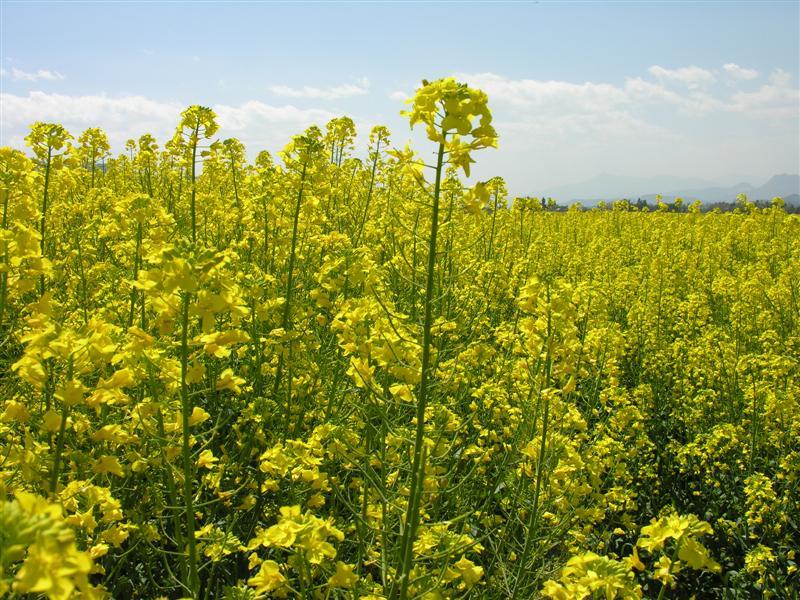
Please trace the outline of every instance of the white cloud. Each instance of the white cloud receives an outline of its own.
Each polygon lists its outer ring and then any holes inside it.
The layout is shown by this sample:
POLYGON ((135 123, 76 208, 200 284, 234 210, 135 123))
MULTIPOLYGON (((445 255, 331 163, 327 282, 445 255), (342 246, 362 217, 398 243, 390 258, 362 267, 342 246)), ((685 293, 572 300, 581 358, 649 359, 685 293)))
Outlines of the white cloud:
POLYGON ((27 81, 31 82, 42 81, 57 81, 66 79, 61 73, 55 71, 40 69, 34 72, 27 72, 12 66, 10 70, 0 69, 0 76, 10 76, 13 81, 27 81))
MULTIPOLYGON (((494 73, 455 73, 456 78, 486 91, 500 138, 500 150, 482 157, 475 169, 479 178, 500 173, 523 182, 534 181, 546 184, 590 177, 601 171, 627 173, 668 173, 707 176, 709 169, 716 173, 720 164, 733 165, 744 172, 754 159, 737 145, 726 140, 768 135, 765 128, 779 127, 781 131, 790 131, 798 124, 800 95, 787 72, 777 70, 773 73, 768 84, 753 92, 732 93, 729 88, 687 84, 711 79, 704 76, 683 74, 686 85, 676 85, 668 78, 649 75, 628 78, 623 83, 579 82, 508 78, 494 73), (697 116, 714 117, 700 120, 697 116)), ((797 152, 786 145, 791 134, 775 133, 780 139, 772 145, 786 156, 776 160, 773 154, 760 155, 765 171, 785 169, 797 152)), ((509 180, 516 189, 519 184, 509 180)))
POLYGON ((755 91, 747 92, 738 92, 733 95, 730 110, 743 113, 751 117, 782 118, 800 118, 800 89, 791 86, 791 74, 781 69, 777 69, 769 76, 769 83, 762 86, 755 91))
POLYGON ((456 77, 484 90, 489 94, 491 102, 508 104, 521 111, 549 111, 561 115, 573 113, 602 115, 609 112, 634 110, 644 103, 674 106, 686 113, 694 114, 706 112, 720 106, 720 102, 708 94, 696 89, 681 93, 667 87, 661 82, 648 81, 640 77, 629 78, 622 86, 607 83, 587 82, 579 83, 549 80, 511 80, 492 73, 468 74, 459 73, 456 77))
POLYGON ((624 87, 626 94, 626 101, 634 100, 648 102, 663 103, 677 105, 681 104, 685 97, 674 91, 667 89, 663 84, 645 80, 640 77, 636 77, 627 79, 624 87))
POLYGON ((573 139, 577 143, 585 143, 592 140, 603 143, 611 139, 628 139, 648 135, 655 135, 677 139, 679 138, 664 128, 647 122, 625 111, 613 110, 604 113, 600 119, 595 113, 555 115, 532 115, 515 120, 499 120, 494 124, 503 140, 504 134, 521 133, 539 137, 539 139, 573 139))
POLYGON ((397 90, 392 92, 388 95, 389 99, 394 101, 403 102, 411 97, 405 92, 397 90))
POLYGON ((313 124, 324 125, 327 121, 339 115, 327 110, 315 108, 301 109, 291 105, 273 106, 257 101, 248 101, 237 106, 217 104, 212 107, 218 116, 220 131, 218 135, 222 138, 229 137, 238 137, 254 154, 263 149, 277 150, 281 148, 290 140, 291 136, 301 133, 304 129, 313 124))
POLYGON ((724 108, 724 103, 710 94, 693 88, 686 93, 679 93, 673 90, 666 88, 663 84, 645 80, 639 77, 627 79, 624 88, 627 95, 626 101, 632 104, 666 105, 679 109, 683 114, 692 115, 699 115, 715 110, 724 108))
POLYGON ((591 110, 608 109, 625 100, 625 92, 611 84, 601 83, 574 83, 563 81, 523 79, 515 80, 502 77, 493 73, 479 73, 475 74, 457 73, 455 77, 483 90, 489 95, 491 101, 508 103, 521 108, 543 108, 547 107, 565 110, 578 108, 591 110))
POLYGON ((511 79, 493 73, 461 74, 454 75, 457 79, 484 90, 488 95, 495 119, 494 124, 500 137, 500 151, 483 157, 475 170, 481 177, 517 170, 513 175, 523 181, 532 179, 552 183, 552 177, 564 177, 565 164, 578 172, 583 168, 592 168, 602 156, 615 156, 628 163, 634 163, 640 157, 652 153, 652 147, 659 144, 668 147, 679 145, 682 136, 657 122, 650 121, 647 113, 641 110, 645 98, 650 95, 652 102, 663 104, 669 100, 677 101, 679 96, 657 84, 643 82, 639 85, 588 82, 578 83, 551 80, 511 79), (520 167, 512 157, 524 157, 525 167, 520 167))
POLYGON ((490 102, 507 105, 509 109, 521 113, 541 113, 561 117, 573 114, 582 118, 590 114, 599 119, 611 113, 621 114, 639 110, 645 105, 660 105, 677 108, 686 114, 700 114, 719 107, 719 101, 698 89, 682 93, 667 88, 663 83, 648 81, 640 77, 630 78, 621 86, 607 83, 528 80, 511 80, 492 73, 468 74, 460 73, 456 77, 486 91, 490 98, 490 102))
POLYGON ((685 85, 690 88, 696 88, 713 82, 715 78, 712 72, 697 66, 691 66, 674 69, 669 69, 656 65, 652 65, 647 71, 660 80, 674 81, 685 85))
MULTIPOLYGON (((22 148, 30 125, 35 121, 58 122, 76 136, 89 127, 100 127, 106 132, 115 151, 121 151, 127 139, 136 139, 144 133, 151 133, 163 144, 173 135, 181 111, 190 103, 155 100, 141 96, 110 97, 97 95, 74 96, 36 91, 24 95, 0 93, 0 104, 3 108, 1 125, 2 137, 0 144, 22 148)), ((237 105, 218 104, 213 106, 220 126, 219 138, 237 136, 254 154, 263 149, 279 150, 295 134, 312 124, 323 124, 336 115, 326 110, 318 109, 300 109, 291 105, 273 106, 256 101, 250 101, 237 105)))
POLYGON ((33 91, 24 96, 4 93, 0 97, 4 109, 2 117, 4 130, 14 130, 27 126, 35 121, 58 122, 75 129, 96 126, 107 128, 109 133, 113 132, 132 136, 140 131, 139 135, 153 129, 161 131, 169 123, 175 123, 180 112, 184 107, 177 103, 160 102, 140 96, 130 96, 115 98, 95 95, 75 96, 37 91, 33 91))
POLYGON ((790 73, 782 69, 776 69, 770 74, 769 79, 770 83, 776 86, 781 87, 787 87, 791 82, 792 77, 790 73))
POLYGON ((365 95, 369 93, 369 81, 365 78, 361 78, 356 83, 346 84, 324 88, 305 86, 301 88, 295 88, 284 85, 279 85, 270 87, 270 91, 275 95, 293 98, 304 98, 332 100, 361 95, 365 95))
POLYGON ((758 71, 754 69, 750 69, 742 67, 734 63, 727 63, 723 65, 723 70, 736 80, 751 80, 758 77, 758 71))
MULTIPOLYGON (((695 70, 711 73, 696 66, 676 70, 671 73, 685 72, 680 76, 687 83, 688 89, 669 87, 662 81, 664 70, 656 70, 656 80, 634 77, 628 78, 623 85, 593 82, 574 83, 563 81, 520 79, 509 79, 493 73, 455 74, 456 78, 486 91, 493 106, 503 106, 514 115, 548 115, 559 119, 573 115, 581 118, 590 114, 601 120, 611 113, 635 115, 652 108, 677 109, 681 114, 697 116, 715 112, 724 113, 746 112, 746 116, 755 118, 764 117, 798 116, 798 89, 792 85, 791 74, 778 68, 770 75, 769 83, 752 92, 738 92, 732 95, 723 95, 688 84, 689 81, 702 81, 704 76, 698 75, 695 70)), ((635 121, 614 119, 618 124, 633 123, 635 121)))

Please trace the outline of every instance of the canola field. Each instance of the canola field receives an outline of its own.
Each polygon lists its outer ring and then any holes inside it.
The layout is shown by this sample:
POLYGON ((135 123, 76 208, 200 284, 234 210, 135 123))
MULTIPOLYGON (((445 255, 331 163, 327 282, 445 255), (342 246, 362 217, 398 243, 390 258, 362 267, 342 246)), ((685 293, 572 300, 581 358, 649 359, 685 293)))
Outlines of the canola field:
POLYGON ((264 150, 250 163, 240 141, 225 138, 211 109, 194 105, 183 112, 171 141, 144 135, 112 159, 104 132, 91 128, 74 138, 58 124, 32 124, 27 149, 1 148, 0 325, 0 596, 9 598, 378 599, 797 598, 800 530, 800 221, 776 201, 762 209, 742 198, 734 213, 701 213, 698 204, 639 211, 626 202, 556 213, 534 198, 509 198, 501 177, 466 187, 461 178, 497 140, 486 95, 449 79, 423 83, 407 109, 410 124, 426 131, 426 144, 396 149, 386 128, 376 126, 356 151, 354 122, 345 116, 299 134, 275 157, 264 150))

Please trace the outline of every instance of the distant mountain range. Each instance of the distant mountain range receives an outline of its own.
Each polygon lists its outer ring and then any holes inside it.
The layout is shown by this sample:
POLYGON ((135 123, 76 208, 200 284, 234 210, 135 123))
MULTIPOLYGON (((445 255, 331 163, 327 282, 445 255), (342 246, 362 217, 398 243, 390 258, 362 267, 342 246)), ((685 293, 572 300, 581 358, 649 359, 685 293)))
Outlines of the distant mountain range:
POLYGON ((775 175, 762 185, 757 187, 745 181, 732 186, 725 186, 708 180, 670 176, 633 177, 602 174, 583 182, 555 187, 544 191, 543 196, 553 198, 561 204, 568 204, 579 201, 588 205, 594 204, 601 200, 610 201, 621 199, 635 200, 640 198, 653 203, 657 194, 661 194, 664 201, 670 202, 679 196, 689 203, 697 199, 707 204, 719 202, 734 202, 739 193, 745 193, 750 200, 770 200, 777 196, 792 204, 800 204, 800 174, 785 174, 775 175))

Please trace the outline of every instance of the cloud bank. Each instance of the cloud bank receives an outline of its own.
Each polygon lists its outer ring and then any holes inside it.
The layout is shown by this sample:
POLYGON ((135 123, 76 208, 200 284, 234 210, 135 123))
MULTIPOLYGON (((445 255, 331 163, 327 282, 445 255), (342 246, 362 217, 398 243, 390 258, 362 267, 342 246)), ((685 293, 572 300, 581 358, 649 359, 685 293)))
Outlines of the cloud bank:
MULTIPOLYGON (((494 72, 454 73, 455 77, 487 92, 500 136, 500 150, 482 153, 476 169, 479 177, 503 175, 515 193, 532 193, 538 187, 552 186, 605 172, 635 174, 676 174, 709 177, 723 173, 764 174, 796 170, 800 157, 800 91, 791 73, 777 68, 765 76, 755 70, 730 62, 717 67, 653 65, 618 82, 550 80, 508 77, 494 72)), ((368 104, 362 98, 371 92, 368 79, 325 88, 272 86, 271 94, 298 101, 307 106, 251 99, 237 104, 215 104, 221 138, 237 136, 254 156, 261 149, 277 150, 310 124, 323 124, 342 113, 338 104, 348 98, 355 110, 347 112, 359 125, 360 141, 366 140, 370 125, 376 124, 375 109, 389 116, 385 123, 398 133, 397 144, 409 130, 398 114, 413 89, 388 88, 368 104)), ((107 132, 114 151, 121 151, 126 140, 151 132, 162 143, 172 136, 181 111, 194 100, 161 100, 138 95, 75 95, 39 91, 0 94, 0 144, 22 148, 30 124, 36 121, 60 122, 76 136, 85 128, 99 126, 107 132)), ((37 79, 19 79, 33 86, 37 79)), ((36 75, 41 80, 56 81, 48 76, 36 75)), ((15 77, 13 70, 3 77, 15 77)))
MULTIPOLYGON (((175 101, 160 101, 140 96, 126 96, 114 97, 98 95, 75 96, 34 91, 26 95, 0 94, 2 109, 2 144, 22 148, 30 125, 36 121, 54 122, 62 124, 75 136, 88 127, 100 126, 107 133, 113 149, 120 151, 127 139, 136 139, 144 133, 154 134, 161 144, 171 137, 177 125, 180 113, 188 104, 175 101)), ((326 109, 301 109, 291 105, 275 106, 258 101, 249 101, 238 105, 217 104, 212 106, 218 117, 221 137, 237 137, 254 152, 267 148, 280 148, 295 134, 314 123, 324 123, 336 115, 326 109)))
POLYGON ((298 88, 282 85, 271 86, 269 89, 275 95, 292 98, 304 98, 313 99, 334 100, 356 96, 362 96, 369 93, 369 82, 367 78, 361 78, 356 83, 348 84, 343 84, 331 87, 323 88, 308 86, 298 88))
POLYGON ((33 72, 27 72, 12 66, 10 70, 4 68, 0 69, 0 76, 5 77, 9 77, 14 81, 24 81, 28 82, 45 81, 59 81, 65 79, 64 75, 56 71, 40 69, 33 72))

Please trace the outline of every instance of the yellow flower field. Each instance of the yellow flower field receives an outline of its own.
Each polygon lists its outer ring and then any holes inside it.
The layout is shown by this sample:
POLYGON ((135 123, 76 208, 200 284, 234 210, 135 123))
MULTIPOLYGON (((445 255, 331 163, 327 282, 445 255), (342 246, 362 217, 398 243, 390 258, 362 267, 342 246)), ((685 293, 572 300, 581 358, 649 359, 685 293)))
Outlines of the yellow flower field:
POLYGON ((75 138, 57 124, 35 123, 23 149, 0 148, 2 223, 0 246, 0 597, 253 599, 258 598, 378 599, 499 598, 790 598, 798 595, 800 532, 800 222, 777 198, 768 209, 742 199, 734 213, 701 212, 698 204, 641 211, 622 201, 589 210, 555 212, 535 198, 510 199, 500 177, 468 187, 460 178, 497 140, 486 94, 446 78, 423 83, 407 109, 410 123, 426 132, 427 146, 396 149, 383 126, 370 131, 367 154, 356 152, 354 122, 345 116, 295 136, 276 158, 263 150, 251 164, 240 141, 225 138, 211 109, 193 106, 184 111, 169 142, 144 135, 112 159, 104 132, 91 128, 75 138))

